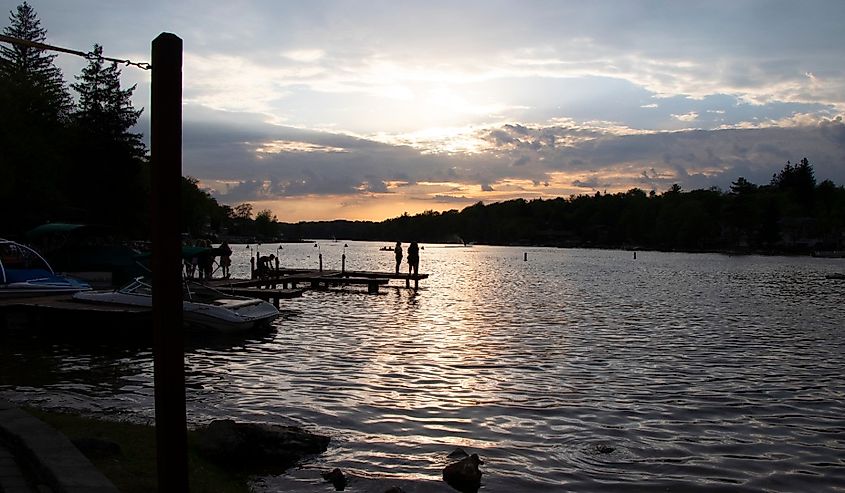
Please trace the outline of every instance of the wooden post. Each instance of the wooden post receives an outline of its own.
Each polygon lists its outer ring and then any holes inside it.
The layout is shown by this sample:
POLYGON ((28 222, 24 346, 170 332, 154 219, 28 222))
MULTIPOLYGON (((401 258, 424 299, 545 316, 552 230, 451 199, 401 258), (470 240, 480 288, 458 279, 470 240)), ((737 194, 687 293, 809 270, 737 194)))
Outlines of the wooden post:
POLYGON ((151 113, 152 245, 154 352, 154 381, 158 486, 160 491, 187 492, 189 488, 188 477, 184 361, 182 280, 181 275, 181 229, 182 89, 182 40, 174 34, 162 33, 152 43, 151 113))
POLYGON ((345 263, 346 257, 345 253, 343 254, 342 255, 342 273, 345 273, 345 263))
POLYGON ((251 256, 250 258, 251 274, 250 279, 253 280, 256 278, 255 263, 255 258, 251 256))
POLYGON ((323 258, 321 253, 318 254, 319 262, 319 271, 322 275, 323 269, 323 258))

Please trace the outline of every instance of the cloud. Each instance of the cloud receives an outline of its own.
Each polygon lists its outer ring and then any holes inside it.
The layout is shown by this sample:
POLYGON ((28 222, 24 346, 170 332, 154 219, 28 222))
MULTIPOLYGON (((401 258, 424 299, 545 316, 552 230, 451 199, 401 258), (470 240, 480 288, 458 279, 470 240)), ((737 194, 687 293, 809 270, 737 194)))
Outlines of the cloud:
POLYGON ((474 203, 478 201, 477 199, 462 196, 438 195, 431 196, 431 200, 441 203, 452 204, 465 204, 474 203))
POLYGON ((698 120, 699 115, 696 111, 691 111, 682 115, 674 114, 670 115, 676 119, 683 122, 692 122, 698 120))
POLYGON ((621 191, 634 187, 663 190, 678 182, 685 190, 718 186, 724 189, 740 175, 756 183, 766 183, 787 160, 810 159, 819 180, 830 178, 839 183, 845 182, 842 158, 845 153, 845 127, 840 118, 811 120, 799 116, 780 126, 663 132, 638 131, 605 123, 587 124, 568 121, 546 126, 506 123, 464 132, 484 143, 472 152, 427 152, 412 146, 371 140, 364 137, 286 127, 263 122, 260 114, 231 114, 233 125, 223 117, 208 117, 197 123, 192 118, 185 122, 184 172, 200 179, 224 203, 264 200, 336 196, 351 197, 378 194, 438 201, 477 201, 481 193, 495 194, 496 200, 517 196, 564 196, 587 189, 621 191))
MULTIPOLYGON (((55 0, 46 0, 37 7, 53 43, 82 48, 100 40, 111 55, 144 60, 152 33, 166 29, 185 37, 184 172, 200 178, 224 202, 384 195, 475 200, 474 194, 567 194, 586 188, 617 190, 637 186, 663 188, 677 181, 685 188, 727 184, 740 175, 762 184, 788 159, 810 158, 818 177, 844 183, 845 52, 840 49, 845 2, 818 2, 810 9, 797 4, 713 3, 696 7, 674 2, 661 3, 659 17, 649 2, 593 2, 586 6, 552 2, 537 10, 506 2, 462 2, 435 9, 424 3, 297 3, 280 7, 270 3, 196 5, 151 0, 148 5, 125 4, 107 13, 88 0, 73 8, 55 0)), ((148 106, 149 78, 146 72, 124 69, 124 82, 137 83, 136 106, 148 106)), ((140 129, 148 134, 148 108, 140 129)))
POLYGON ((527 156, 523 155, 515 160, 512 164, 512 166, 518 167, 527 165, 532 160, 527 156))
POLYGON ((603 188, 607 188, 610 184, 605 183, 601 183, 599 178, 595 176, 582 180, 574 180, 572 183, 573 186, 580 188, 589 188, 593 190, 603 188))

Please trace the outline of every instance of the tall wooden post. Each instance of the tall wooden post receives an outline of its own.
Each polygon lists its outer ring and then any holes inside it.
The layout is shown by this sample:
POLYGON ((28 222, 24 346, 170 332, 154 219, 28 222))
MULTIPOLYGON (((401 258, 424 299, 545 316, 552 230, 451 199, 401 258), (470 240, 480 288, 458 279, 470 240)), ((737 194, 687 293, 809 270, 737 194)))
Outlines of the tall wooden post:
POLYGON ((182 282, 181 275, 181 227, 182 99, 182 40, 174 34, 162 33, 152 43, 151 127, 152 209, 152 245, 155 409, 157 446, 158 491, 188 492, 188 480, 184 359, 182 282))

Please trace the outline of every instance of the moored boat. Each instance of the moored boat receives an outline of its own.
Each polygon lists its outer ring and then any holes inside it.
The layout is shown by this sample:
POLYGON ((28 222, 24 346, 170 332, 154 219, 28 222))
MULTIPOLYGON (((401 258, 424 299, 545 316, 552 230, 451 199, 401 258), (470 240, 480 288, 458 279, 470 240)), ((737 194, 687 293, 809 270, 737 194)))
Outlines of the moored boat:
POLYGON ((33 249, 23 244, 8 240, 0 239, 0 298, 43 296, 55 294, 67 294, 90 290, 90 285, 75 279, 56 274, 48 262, 33 249))
MULTIPOLYGON (((281 314, 272 304, 263 300, 226 294, 202 284, 186 281, 183 288, 183 322, 190 327, 221 332, 240 332, 268 325, 281 314)), ((152 286, 149 280, 144 278, 137 278, 118 290, 90 291, 73 295, 74 300, 82 302, 152 307, 152 286)))

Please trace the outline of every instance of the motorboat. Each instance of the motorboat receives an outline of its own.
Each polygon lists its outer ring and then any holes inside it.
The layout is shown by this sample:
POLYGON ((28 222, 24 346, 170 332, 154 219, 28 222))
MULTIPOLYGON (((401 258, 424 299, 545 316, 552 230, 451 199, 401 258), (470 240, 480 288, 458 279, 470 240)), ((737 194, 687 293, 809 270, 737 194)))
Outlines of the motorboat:
MULTIPOLYGON (((281 313, 271 303, 258 299, 226 294, 208 286, 186 280, 183 284, 183 323, 190 327, 221 332, 237 332, 249 330, 270 324, 281 313)), ((73 299, 81 302, 152 307, 152 285, 148 278, 138 277, 117 290, 108 290, 81 292, 74 295, 73 299)))
POLYGON ((54 294, 67 294, 91 290, 90 285, 76 279, 56 274, 48 262, 38 253, 33 249, 23 244, 8 240, 0 239, 0 298, 42 296, 54 294))

